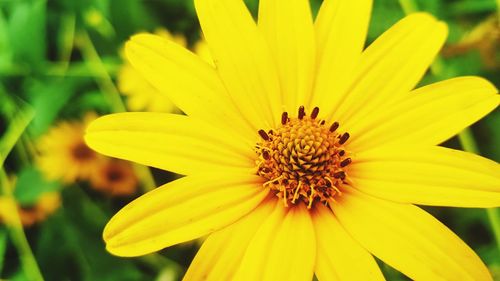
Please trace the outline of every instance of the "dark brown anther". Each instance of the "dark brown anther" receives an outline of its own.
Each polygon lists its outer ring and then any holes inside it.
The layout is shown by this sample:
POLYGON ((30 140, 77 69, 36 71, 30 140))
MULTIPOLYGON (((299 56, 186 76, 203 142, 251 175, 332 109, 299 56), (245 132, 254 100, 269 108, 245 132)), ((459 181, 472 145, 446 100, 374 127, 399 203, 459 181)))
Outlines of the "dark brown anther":
POLYGON ((261 129, 261 130, 258 131, 259 134, 262 138, 263 139, 266 141, 270 140, 269 139, 269 136, 268 135, 265 131, 261 129))
POLYGON ((323 119, 320 123, 320 125, 324 125, 326 121, 324 120, 323 119))
POLYGON ((340 150, 338 154, 340 156, 344 156, 345 155, 345 151, 344 150, 340 150))
POLYGON ((346 172, 341 171, 339 172, 337 172, 333 174, 333 176, 334 178, 344 180, 346 176, 345 173, 346 172))
POLYGON ((298 117, 299 119, 303 119, 305 115, 305 110, 304 106, 300 106, 299 109, 298 113, 298 117))
POLYGON ((351 163, 352 162, 351 158, 348 158, 344 159, 344 160, 340 162, 340 167, 345 167, 351 163))
POLYGON ((341 136, 339 140, 339 144, 344 144, 349 138, 350 136, 347 132, 345 133, 341 136))
POLYGON ((338 129, 339 125, 339 124, 338 122, 334 122, 331 126, 329 130, 331 131, 329 132, 333 132, 338 129))
POLYGON ((269 160, 271 157, 268 151, 267 150, 263 150, 262 155, 265 160, 269 160))
POLYGON ((281 120, 281 124, 284 125, 287 123, 288 119, 288 114, 287 112, 283 112, 282 115, 281 120))
POLYGON ((319 107, 314 107, 314 108, 311 114, 311 118, 314 119, 318 116, 319 112, 319 107))

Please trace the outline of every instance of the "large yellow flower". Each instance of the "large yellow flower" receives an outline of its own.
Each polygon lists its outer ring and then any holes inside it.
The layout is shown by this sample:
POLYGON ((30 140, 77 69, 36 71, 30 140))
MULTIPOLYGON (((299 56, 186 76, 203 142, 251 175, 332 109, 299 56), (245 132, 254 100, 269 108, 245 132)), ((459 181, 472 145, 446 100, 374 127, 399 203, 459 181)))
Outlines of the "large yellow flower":
POLYGON ((108 251, 121 257, 142 255, 210 233, 185 276, 185 280, 311 280, 314 274, 321 280, 383 280, 373 255, 410 277, 419 280, 491 280, 487 268, 470 248, 440 222, 413 204, 467 207, 491 207, 500 205, 500 169, 497 163, 472 154, 437 146, 497 107, 499 100, 495 87, 485 80, 475 77, 456 78, 413 90, 445 41, 447 26, 427 14, 417 13, 403 19, 363 51, 371 7, 370 1, 325 0, 314 23, 307 0, 260 0, 258 25, 254 21, 241 0, 195 0, 196 7, 203 31, 215 60, 215 68, 181 47, 154 35, 135 36, 127 43, 126 51, 131 63, 172 100, 187 116, 156 113, 128 113, 105 116, 90 125, 86 139, 91 147, 102 153, 186 175, 138 198, 115 215, 103 231, 108 251))

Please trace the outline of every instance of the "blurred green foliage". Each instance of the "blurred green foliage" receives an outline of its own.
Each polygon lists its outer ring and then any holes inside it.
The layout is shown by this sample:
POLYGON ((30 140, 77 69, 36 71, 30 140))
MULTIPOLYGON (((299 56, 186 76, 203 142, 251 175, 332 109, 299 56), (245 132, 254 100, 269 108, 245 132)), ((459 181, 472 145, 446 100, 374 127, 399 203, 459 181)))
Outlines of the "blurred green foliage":
MULTIPOLYGON (((103 227, 112 214, 133 198, 111 199, 100 196, 83 185, 64 188, 58 182, 47 182, 33 166, 37 138, 46 132, 59 119, 76 118, 89 110, 105 114, 114 111, 117 105, 102 82, 106 78, 114 79, 123 59, 120 54, 124 41, 138 31, 152 31, 161 25, 173 32, 185 35, 191 45, 201 36, 192 0, 159 0, 153 1, 119 0, 97 0, 77 1, 55 0, 0 0, 0 157, 5 173, 18 176, 13 196, 21 205, 30 206, 46 191, 62 190, 63 206, 43 224, 26 229, 26 234, 45 280, 153 280, 161 277, 165 280, 178 279, 186 269, 198 246, 193 244, 174 246, 160 253, 140 258, 124 259, 113 257, 106 252, 101 237, 103 227), (97 50, 99 60, 86 56, 93 49, 97 50)), ((421 84, 459 75, 479 75, 487 78, 499 88, 500 82, 498 39, 498 13, 495 0, 418 0, 417 9, 432 13, 449 25, 450 33, 446 48, 442 55, 442 78, 428 73, 421 84)), ((494 243, 484 210, 472 210, 428 208, 432 212, 475 249, 493 271, 500 275, 500 255, 494 243)), ((500 160, 500 112, 496 111, 472 127, 482 154, 496 161, 500 160)), ((0 278, 25 281, 29 278, 13 242, 9 239, 5 227, 0 225, 0 278)), ((367 45, 405 14, 397 0, 375 0, 367 45)), ((406 280, 401 274, 384 265, 383 269, 389 280, 406 280)), ((159 185, 171 179, 171 175, 154 171, 159 185)), ((253 14, 257 14, 258 0, 246 0, 253 14)), ((310 3, 315 14, 321 5, 321 0, 314 0, 310 3)), ((445 144, 458 149, 458 143, 455 138, 445 144)))

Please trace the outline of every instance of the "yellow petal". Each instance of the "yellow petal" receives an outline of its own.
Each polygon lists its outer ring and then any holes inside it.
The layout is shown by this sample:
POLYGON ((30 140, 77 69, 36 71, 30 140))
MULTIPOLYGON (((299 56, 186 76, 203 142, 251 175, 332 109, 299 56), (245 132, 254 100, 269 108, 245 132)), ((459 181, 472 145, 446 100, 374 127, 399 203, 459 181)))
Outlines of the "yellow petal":
POLYGON ((490 82, 478 77, 460 77, 429 85, 413 91, 407 99, 394 105, 392 109, 373 115, 365 121, 354 124, 348 130, 354 136, 350 144, 359 151, 382 145, 391 144, 395 142, 402 143, 410 143, 428 145, 436 145, 448 139, 475 122, 497 107, 500 100, 500 96, 496 94, 497 90, 490 82))
POLYGON ((312 99, 311 106, 328 105, 328 109, 337 102, 341 96, 343 87, 345 87, 353 73, 352 72, 359 61, 363 50, 369 24, 372 5, 372 0, 352 0, 348 1, 326 0, 322 4, 315 22, 315 26, 317 47, 317 74, 314 92, 312 99))
POLYGON ((312 17, 308 0, 261 0, 259 3, 259 11, 258 26, 265 36, 273 57, 277 64, 282 93, 282 99, 285 106, 285 111, 291 111, 295 112, 299 106, 304 105, 310 94, 314 75, 315 61, 315 38, 312 17))
POLYGON ((279 206, 275 210, 267 219, 263 221, 261 226, 249 244, 238 271, 234 277, 234 280, 287 280, 291 281, 295 280, 300 281, 312 279, 316 252, 315 236, 309 212, 302 204, 297 206, 286 208, 279 206))
POLYGON ((256 155, 252 150, 252 145, 239 138, 237 134, 230 134, 207 123, 197 119, 180 115, 161 113, 121 113, 102 117, 93 122, 88 128, 85 138, 87 144, 93 149, 105 155, 132 161, 142 164, 181 174, 189 174, 233 168, 252 169, 255 165, 253 159, 256 155))
POLYGON ((427 205, 466 207, 493 207, 500 206, 500 165, 493 161, 473 154, 441 147, 427 147, 423 148, 407 147, 391 147, 358 154, 355 161, 349 167, 349 175, 354 187, 364 192, 375 196, 394 201, 427 205))
POLYGON ((431 63, 446 39, 447 33, 447 26, 443 23, 438 21, 429 14, 417 13, 408 16, 397 23, 382 35, 363 52, 360 62, 354 71, 351 82, 345 90, 343 96, 331 112, 333 118, 348 128, 362 118, 377 110, 382 111, 396 101, 407 97, 409 92, 415 87, 431 63))
POLYGON ((332 280, 345 281, 369 280, 373 281, 380 280, 385 280, 373 256, 363 248, 346 232, 336 219, 331 210, 322 205, 318 204, 316 209, 312 217, 316 234, 317 252, 315 273, 320 281, 332 280))
POLYGON ((240 174, 213 174, 190 176, 171 182, 140 197, 129 204, 117 213, 108 223, 103 234, 107 250, 113 254, 121 256, 136 256, 154 252, 169 246, 197 238, 215 231, 232 223, 251 211, 267 196, 268 191, 262 187, 259 176, 240 174))
MULTIPOLYGON (((263 202, 250 213, 233 224, 211 234, 205 241, 195 257, 183 279, 184 281, 211 280, 217 281, 222 280, 233 280, 233 276, 238 267, 250 241, 253 237, 261 224, 272 212, 276 206, 277 201, 273 198, 263 202)), ((280 203, 278 207, 283 208, 280 203)))
POLYGON ((178 107, 189 116, 198 117, 212 123, 238 130, 247 136, 253 137, 256 130, 241 115, 232 102, 224 86, 213 67, 185 48, 157 35, 147 34, 141 34, 132 37, 127 43, 125 47, 127 57, 133 66, 156 88, 165 95, 178 107))
POLYGON ((457 236, 436 219, 419 208, 409 204, 394 203, 369 196, 353 191, 343 193, 334 207, 335 214, 341 224, 351 236, 355 239, 365 248, 381 260, 414 280, 492 280, 487 268, 473 251, 457 236))
POLYGON ((279 122, 282 112, 279 83, 276 68, 267 45, 263 37, 259 32, 253 19, 242 0, 195 0, 195 6, 203 32, 215 61, 216 68, 231 96, 242 113, 258 128, 272 128, 279 122))

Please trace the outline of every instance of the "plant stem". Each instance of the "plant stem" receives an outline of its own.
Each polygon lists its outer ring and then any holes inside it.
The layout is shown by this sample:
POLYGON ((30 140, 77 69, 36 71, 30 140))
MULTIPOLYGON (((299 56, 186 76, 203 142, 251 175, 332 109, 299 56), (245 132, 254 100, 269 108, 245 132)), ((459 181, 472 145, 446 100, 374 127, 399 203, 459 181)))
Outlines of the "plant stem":
MULTIPOLYGON (((81 30, 79 36, 81 41, 79 46, 85 61, 90 66, 88 67, 96 73, 96 81, 100 89, 107 99, 113 112, 124 112, 126 109, 123 103, 118 90, 115 85, 105 66, 96 50, 94 45, 86 30, 81 30)), ((145 166, 134 164, 134 169, 141 180, 144 193, 154 189, 156 186, 155 182, 150 170, 145 166)))
MULTIPOLYGON (((6 225, 7 228, 12 241, 18 252, 22 266, 28 280, 39 281, 43 281, 44 279, 42 275, 32 251, 26 237, 17 208, 14 204, 14 208, 9 211, 9 219, 6 225)), ((14 199, 12 195, 12 188, 5 171, 2 166, 0 170, 0 195, 14 202, 14 199)))

